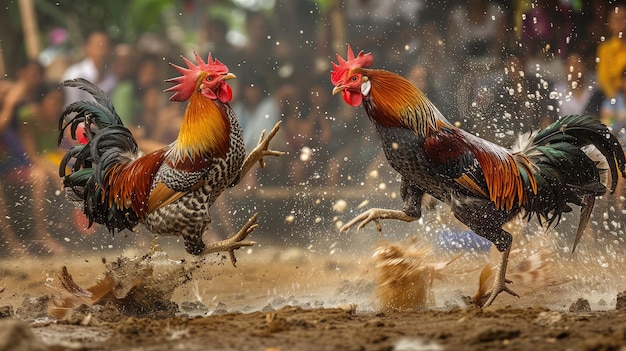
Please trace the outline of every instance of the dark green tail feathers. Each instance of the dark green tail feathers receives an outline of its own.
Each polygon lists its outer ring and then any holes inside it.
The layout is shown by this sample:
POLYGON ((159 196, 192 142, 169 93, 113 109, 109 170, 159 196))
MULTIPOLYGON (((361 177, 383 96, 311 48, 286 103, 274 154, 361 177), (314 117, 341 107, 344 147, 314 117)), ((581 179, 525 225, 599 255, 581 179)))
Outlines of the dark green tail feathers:
POLYGON ((136 155, 138 151, 137 143, 130 131, 126 128, 114 108, 111 100, 99 87, 84 79, 78 78, 63 82, 61 86, 76 88, 86 91, 93 97, 95 101, 79 101, 69 104, 60 116, 59 125, 59 145, 69 128, 70 137, 76 141, 83 139, 82 143, 77 143, 68 150, 59 165, 59 174, 70 198, 84 205, 83 211, 89 219, 90 225, 94 222, 108 225, 109 229, 126 226, 113 223, 115 215, 102 200, 102 192, 105 187, 104 180, 107 170, 116 164, 126 161, 132 155, 136 155), (80 126, 84 135, 77 135, 80 126))
POLYGON ((570 115, 564 117, 537 133, 532 141, 532 150, 525 153, 537 169, 534 173, 537 186, 537 194, 532 194, 525 208, 529 218, 536 214, 540 222, 546 221, 549 226, 558 223, 563 213, 573 211, 569 204, 573 203, 581 207, 580 219, 576 238, 572 250, 574 250, 590 218, 596 197, 604 195, 608 187, 611 193, 615 191, 619 177, 624 177, 626 160, 621 144, 615 135, 602 123, 593 117, 581 115, 570 115), (610 185, 605 185, 610 177, 610 185))
POLYGON ((562 142, 572 144, 578 148, 582 148, 589 145, 593 145, 605 157, 609 167, 611 178, 611 183, 610 190, 612 194, 615 190, 619 176, 624 176, 626 164, 626 160, 622 146, 617 138, 608 128, 608 127, 595 118, 584 115, 568 115, 560 119, 537 134, 534 143, 536 145, 552 145, 562 142))

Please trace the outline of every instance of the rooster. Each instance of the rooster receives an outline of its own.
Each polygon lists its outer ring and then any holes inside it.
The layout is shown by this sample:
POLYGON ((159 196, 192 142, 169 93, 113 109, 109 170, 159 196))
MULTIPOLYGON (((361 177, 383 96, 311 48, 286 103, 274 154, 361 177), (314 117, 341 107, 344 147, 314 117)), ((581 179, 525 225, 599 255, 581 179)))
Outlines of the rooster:
POLYGON ((133 135, 123 124, 111 101, 101 89, 84 79, 69 80, 62 83, 66 87, 78 88, 91 94, 95 101, 79 101, 68 105, 61 115, 59 145, 68 127, 72 139, 86 137, 86 143, 72 146, 61 161, 59 170, 67 195, 81 204, 91 226, 94 222, 105 225, 113 233, 126 229, 133 230, 142 222, 148 230, 158 235, 179 235, 183 237, 186 251, 194 255, 204 255, 216 252, 227 251, 234 266, 236 261, 234 250, 256 243, 244 240, 256 227, 257 214, 253 215, 239 232, 227 239, 206 245, 201 238, 211 220, 209 208, 224 189, 237 184, 257 161, 264 168, 264 156, 279 156, 284 153, 268 149, 269 143, 279 129, 279 121, 266 138, 263 131, 257 147, 246 157, 240 125, 229 104, 233 93, 227 81, 235 77, 223 63, 209 55, 207 62, 195 53, 196 64, 181 56, 188 68, 169 63, 183 75, 166 80, 174 85, 165 91, 172 92, 171 101, 188 102, 177 139, 168 146, 147 154, 142 154, 133 135), (83 130, 82 136, 76 130, 83 130))
POLYGON ((505 276, 513 236, 501 227, 519 214, 539 219, 540 224, 557 225, 563 214, 572 211, 570 204, 581 206, 580 219, 572 250, 574 251, 589 220, 596 197, 605 194, 608 186, 608 169, 611 177, 610 192, 614 192, 619 176, 624 174, 626 161, 620 143, 604 124, 588 116, 565 116, 542 131, 521 135, 516 146, 508 149, 482 139, 454 126, 440 112, 423 94, 406 79, 389 71, 366 68, 373 64, 373 56, 362 51, 357 56, 348 45, 347 61, 337 54, 338 63, 332 63, 331 79, 334 86, 333 94, 341 92, 345 102, 351 106, 363 106, 375 128, 388 162, 401 176, 401 196, 404 202, 403 211, 373 208, 361 214, 340 228, 342 232, 357 224, 359 229, 373 220, 380 232, 380 219, 394 219, 410 222, 420 218, 422 200, 426 193, 449 205, 454 216, 477 234, 491 241, 499 251, 499 259, 492 287, 477 303, 489 306, 502 291, 520 297, 506 285, 510 282, 505 276))

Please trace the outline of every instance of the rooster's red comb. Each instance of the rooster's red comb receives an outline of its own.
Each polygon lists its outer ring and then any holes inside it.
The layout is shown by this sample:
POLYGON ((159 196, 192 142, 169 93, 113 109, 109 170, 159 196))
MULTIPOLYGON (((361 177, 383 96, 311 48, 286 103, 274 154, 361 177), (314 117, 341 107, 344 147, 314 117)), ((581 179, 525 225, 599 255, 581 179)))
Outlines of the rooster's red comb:
POLYGON ((352 69, 357 68, 368 67, 372 65, 373 61, 373 57, 371 53, 366 54, 361 50, 356 57, 350 45, 348 45, 347 54, 347 60, 344 60, 338 53, 337 56, 338 64, 331 61, 333 69, 331 72, 331 80, 333 85, 339 84, 347 73, 352 69))
POLYGON ((167 79, 166 82, 171 82, 177 84, 165 90, 165 92, 175 92, 170 98, 171 101, 185 101, 189 99, 196 88, 198 75, 202 72, 213 74, 225 74, 229 72, 227 67, 217 59, 213 59, 210 52, 206 63, 195 51, 194 54, 197 64, 195 64, 183 56, 179 56, 184 60, 188 68, 186 68, 170 63, 168 63, 183 75, 178 77, 167 79))

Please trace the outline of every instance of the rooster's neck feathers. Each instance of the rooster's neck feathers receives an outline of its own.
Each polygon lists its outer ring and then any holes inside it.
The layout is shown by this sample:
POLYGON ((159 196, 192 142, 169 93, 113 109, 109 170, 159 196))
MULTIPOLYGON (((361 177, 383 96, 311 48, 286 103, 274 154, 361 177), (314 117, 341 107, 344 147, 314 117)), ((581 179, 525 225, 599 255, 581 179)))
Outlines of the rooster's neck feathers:
POLYGON ((214 157, 225 158, 227 154, 230 141, 229 137, 230 133, 230 120, 227 112, 228 106, 216 100, 212 100, 205 97, 199 92, 194 92, 185 111, 183 122, 180 129, 177 140, 173 142, 167 156, 173 164, 183 164, 192 165, 196 163, 200 168, 204 162, 196 162, 199 159, 209 161, 214 157))
POLYGON ((426 136, 432 131, 437 131, 443 126, 451 127, 451 125, 429 99, 418 89, 406 79, 394 73, 383 70, 366 70, 366 74, 371 82, 371 89, 369 95, 365 100, 365 107, 370 117, 378 123, 386 127, 404 127, 413 130, 416 134, 426 136))

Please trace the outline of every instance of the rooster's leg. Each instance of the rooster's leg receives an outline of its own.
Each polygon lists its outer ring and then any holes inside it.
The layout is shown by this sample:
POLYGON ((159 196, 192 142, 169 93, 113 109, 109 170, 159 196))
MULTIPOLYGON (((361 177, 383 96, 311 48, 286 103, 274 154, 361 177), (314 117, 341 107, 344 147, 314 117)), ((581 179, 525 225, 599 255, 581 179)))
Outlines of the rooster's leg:
POLYGON ((486 307, 492 304, 496 297, 502 292, 506 292, 514 296, 519 297, 519 295, 505 285, 512 282, 505 277, 506 273, 508 258, 511 248, 509 244, 508 247, 502 251, 500 251, 500 258, 495 274, 493 285, 491 291, 483 297, 487 299, 485 303, 481 306, 486 307))
POLYGON ((382 230, 380 223, 380 219, 394 219, 401 220, 407 222, 411 222, 417 219, 416 217, 409 216, 402 211, 376 208, 372 208, 356 217, 346 224, 340 228, 340 232, 346 231, 351 227, 358 223, 359 223, 357 229, 362 229, 368 222, 374 221, 376 225, 378 231, 381 232, 382 230))
POLYGON ((251 232, 255 230, 258 225, 256 223, 258 217, 258 213, 255 213, 241 229, 239 232, 227 239, 213 243, 207 244, 201 255, 206 255, 212 253, 228 251, 232 265, 236 267, 236 262, 237 260, 234 254, 234 251, 242 247, 255 245, 257 243, 253 241, 243 241, 251 232))
POLYGON ((257 145, 246 158, 237 178, 233 183, 233 186, 240 182, 243 178, 250 170, 256 162, 259 162, 260 167, 264 169, 265 165, 264 156, 280 156, 285 154, 285 152, 272 150, 269 149, 269 144, 279 129, 281 121, 278 121, 267 136, 265 136, 265 130, 262 131, 257 145))

